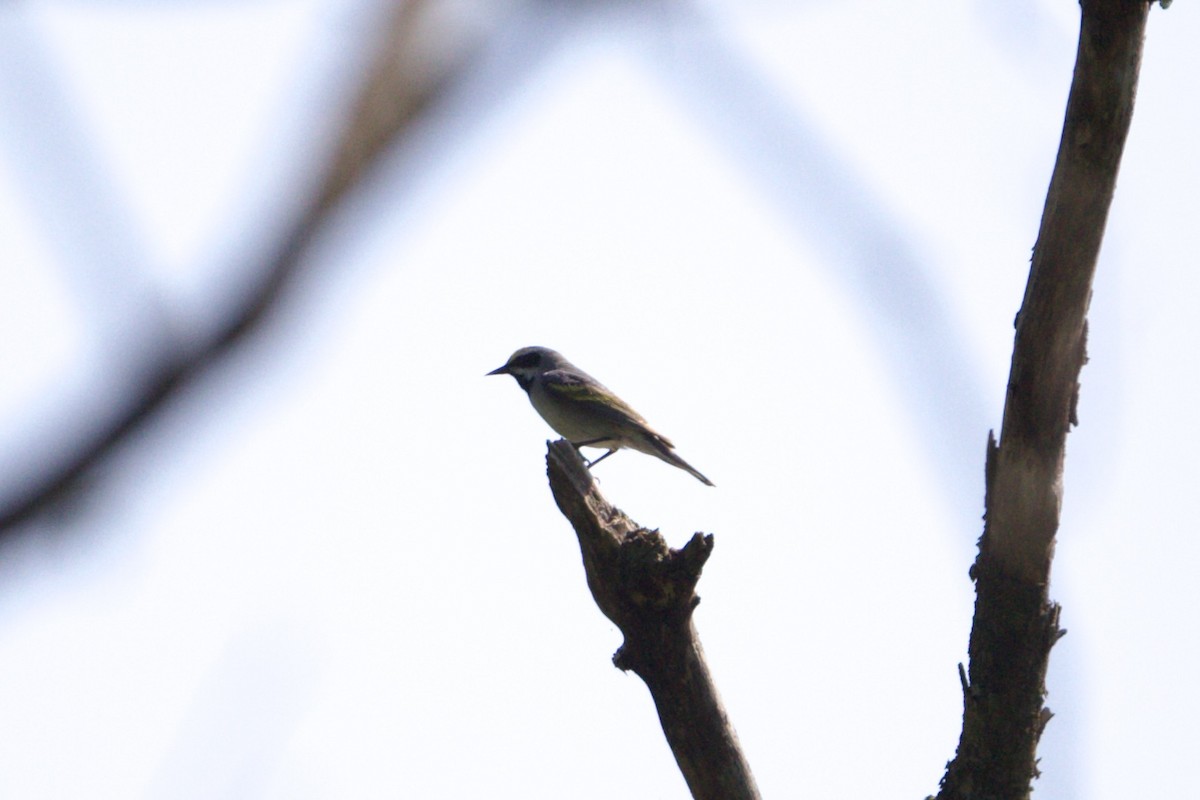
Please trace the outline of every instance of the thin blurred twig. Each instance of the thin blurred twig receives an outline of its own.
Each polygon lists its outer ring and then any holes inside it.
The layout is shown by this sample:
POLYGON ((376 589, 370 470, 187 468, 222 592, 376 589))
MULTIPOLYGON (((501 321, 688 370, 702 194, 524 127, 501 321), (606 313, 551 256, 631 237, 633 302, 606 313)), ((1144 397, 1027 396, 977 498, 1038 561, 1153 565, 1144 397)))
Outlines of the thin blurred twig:
POLYGON ((90 435, 81 439, 62 459, 29 484, 0 501, 0 536, 52 505, 76 489, 84 476, 180 391, 262 325, 291 282, 307 248, 339 201, 361 180, 388 144, 396 140, 439 93, 457 69, 453 66, 435 69, 415 45, 418 17, 427 10, 430 0, 398 0, 389 11, 376 50, 323 175, 272 253, 265 260, 254 283, 229 310, 223 323, 197 341, 160 354, 138 383, 128 388, 126 401, 111 410, 90 435))

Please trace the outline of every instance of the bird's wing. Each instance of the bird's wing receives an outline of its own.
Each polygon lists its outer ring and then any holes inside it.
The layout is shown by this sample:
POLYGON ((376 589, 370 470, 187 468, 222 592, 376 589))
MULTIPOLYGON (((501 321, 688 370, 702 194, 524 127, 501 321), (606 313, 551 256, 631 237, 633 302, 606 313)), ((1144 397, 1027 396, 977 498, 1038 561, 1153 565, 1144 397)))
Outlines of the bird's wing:
POLYGON ((632 423, 653 434, 644 418, 611 391, 593 379, 585 379, 574 373, 561 370, 552 370, 543 374, 543 384, 548 393, 570 401, 589 404, 597 414, 622 422, 632 423))

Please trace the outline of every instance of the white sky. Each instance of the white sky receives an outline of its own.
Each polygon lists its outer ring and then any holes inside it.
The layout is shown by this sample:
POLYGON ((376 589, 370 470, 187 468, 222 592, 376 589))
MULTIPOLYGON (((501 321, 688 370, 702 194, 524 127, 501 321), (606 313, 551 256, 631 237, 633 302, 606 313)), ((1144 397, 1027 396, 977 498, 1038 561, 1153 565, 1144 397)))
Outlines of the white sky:
MULTIPOLYGON (((83 514, 41 523, 0 558, 0 798, 686 797, 644 685, 609 664, 621 637, 588 596, 573 532, 554 506, 544 478, 545 426, 510 379, 482 377, 523 344, 553 345, 628 399, 718 486, 713 490, 655 460, 621 452, 596 469, 608 499, 679 546, 697 529, 716 534, 696 620, 711 667, 765 797, 921 797, 933 792, 956 743, 962 705, 955 664, 964 660, 974 595, 967 574, 981 525, 984 440, 1000 419, 1013 327, 1061 124, 1077 36, 1072 2, 766 4, 713 8, 723 39, 697 31, 686 16, 595 15, 541 50, 517 36, 492 56, 530 49, 518 86, 478 83, 391 157, 309 256, 312 267, 268 334, 216 369, 118 456, 83 514), (720 85, 731 52, 762 93, 720 85), (757 139, 743 112, 766 106, 786 111, 757 139)), ((108 395, 125 351, 163 314, 187 333, 274 231, 320 155, 370 20, 356 3, 44 4, 0 13, 0 231, 0 454, 10 474, 28 448, 28 424, 81 398, 108 395), (56 87, 95 162, 94 185, 61 185, 45 172, 61 140, 31 135, 29 87, 56 87), (98 186, 113 199, 103 220, 87 211, 98 186)), ((1052 589, 1070 633, 1053 652, 1039 797, 1178 797, 1191 787, 1200 691, 1186 672, 1197 660, 1194 521, 1197 370, 1197 242, 1199 11, 1185 1, 1152 13, 1137 108, 1096 284, 1078 428, 1068 442, 1065 508, 1052 589)))

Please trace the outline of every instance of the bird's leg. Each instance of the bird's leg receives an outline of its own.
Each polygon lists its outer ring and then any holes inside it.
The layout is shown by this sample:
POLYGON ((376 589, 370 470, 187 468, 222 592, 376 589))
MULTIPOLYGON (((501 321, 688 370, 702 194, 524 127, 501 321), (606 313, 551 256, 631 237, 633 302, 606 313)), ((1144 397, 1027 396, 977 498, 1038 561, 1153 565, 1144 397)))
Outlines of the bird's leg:
POLYGON ((601 462, 609 456, 613 455, 613 453, 618 451, 614 446, 613 449, 607 452, 603 455, 593 461, 588 461, 588 469, 591 469, 601 462))
MULTIPOLYGON (((584 446, 593 446, 608 440, 602 437, 581 442, 574 442, 570 443, 578 450, 584 446)), ((617 448, 611 448, 604 454, 594 460, 589 461, 584 457, 585 464, 589 469, 604 459, 616 452, 617 448)))
POLYGON ((590 469, 603 460, 617 451, 617 447, 609 450, 604 454, 597 458, 589 462, 586 462, 586 466, 590 469))

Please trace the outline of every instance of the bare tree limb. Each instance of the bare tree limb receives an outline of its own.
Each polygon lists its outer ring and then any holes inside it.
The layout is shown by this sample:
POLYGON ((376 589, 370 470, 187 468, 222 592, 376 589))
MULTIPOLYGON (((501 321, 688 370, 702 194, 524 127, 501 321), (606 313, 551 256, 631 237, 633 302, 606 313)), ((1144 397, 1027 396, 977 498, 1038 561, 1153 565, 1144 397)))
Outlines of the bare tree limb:
POLYGON ((964 681, 964 722, 957 753, 947 769, 938 798, 1028 798, 1036 770, 1036 746, 1051 713, 1043 707, 1049 650, 1061 635, 1058 606, 1048 600, 1048 581, 1060 511, 1066 435, 1076 420, 1079 372, 1086 360, 1086 320, 1096 263, 1132 114, 1148 8, 1145 0, 1083 0, 1077 60, 1057 159, 1048 193, 1023 304, 1019 314, 1000 442, 989 436, 986 475, 986 523, 973 573, 978 597, 969 648, 969 681, 964 681))
POLYGON ((758 800, 759 792, 709 672, 691 618, 699 599, 693 591, 713 547, 713 536, 697 533, 681 550, 670 549, 658 533, 640 527, 601 495, 577 450, 565 439, 550 444, 547 457, 549 480, 556 502, 576 531, 582 554, 587 583, 600 610, 619 627, 626 639, 613 658, 615 666, 638 673, 651 691, 666 738, 695 800, 758 800))
POLYGON ((399 136, 439 90, 453 70, 434 71, 415 47, 415 22, 428 0, 397 0, 382 27, 376 53, 325 172, 272 253, 265 260, 256 281, 229 309, 224 322, 197 343, 156 353, 139 384, 129 388, 127 402, 109 411, 109 417, 99 423, 93 433, 37 478, 0 501, 0 535, 71 494, 85 475, 178 393, 259 327, 284 293, 297 272, 305 250, 340 199, 357 184, 385 146, 399 136))
POLYGON ((990 536, 985 540, 1003 567, 1033 584, 1048 580, 1050 553, 1058 523, 1066 434, 1075 421, 1079 371, 1086 359, 1086 318, 1095 268, 1132 114, 1148 5, 1140 0, 1083 0, 1078 56, 1060 146, 1035 247, 1030 277, 1018 321, 1000 443, 988 511, 990 536))

